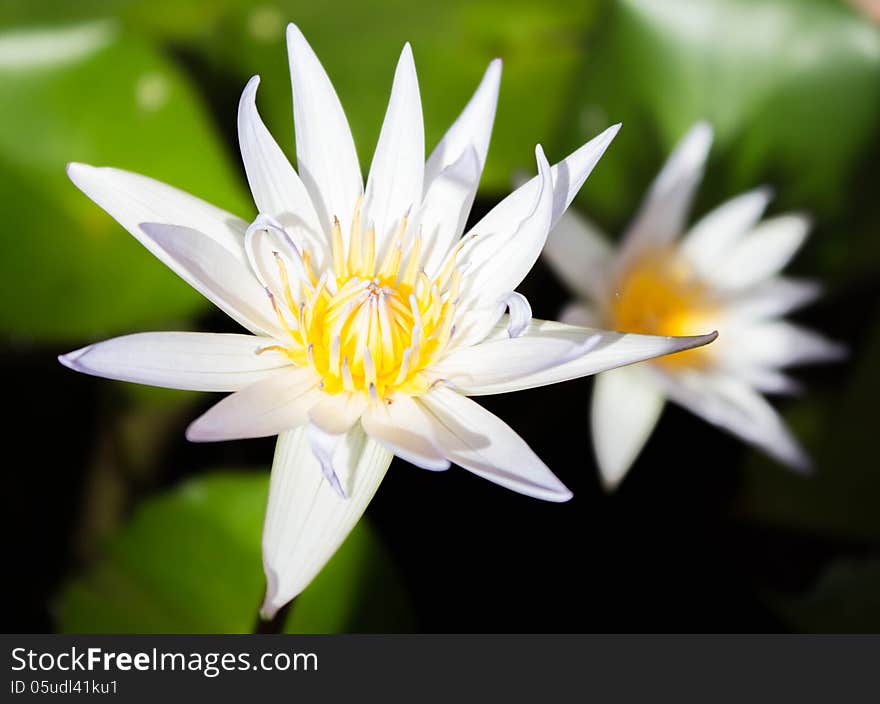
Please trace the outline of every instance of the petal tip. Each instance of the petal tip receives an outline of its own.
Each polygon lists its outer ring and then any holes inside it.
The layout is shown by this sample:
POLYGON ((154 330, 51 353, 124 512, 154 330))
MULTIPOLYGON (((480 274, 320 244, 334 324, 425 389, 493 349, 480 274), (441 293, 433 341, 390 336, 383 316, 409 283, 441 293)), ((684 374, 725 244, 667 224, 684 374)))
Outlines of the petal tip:
POLYGON ((244 89, 244 94, 250 95, 255 94, 257 86, 259 85, 261 79, 259 75, 255 73, 248 81, 244 89))
POLYGON ((78 364, 78 360, 91 349, 91 345, 83 348, 76 350, 66 354, 58 355, 57 360, 64 366, 75 371, 82 371, 81 365, 78 364))
POLYGON ((599 474, 599 482, 602 489, 606 494, 612 494, 616 492, 625 475, 614 477, 607 476, 604 472, 600 471, 599 474))

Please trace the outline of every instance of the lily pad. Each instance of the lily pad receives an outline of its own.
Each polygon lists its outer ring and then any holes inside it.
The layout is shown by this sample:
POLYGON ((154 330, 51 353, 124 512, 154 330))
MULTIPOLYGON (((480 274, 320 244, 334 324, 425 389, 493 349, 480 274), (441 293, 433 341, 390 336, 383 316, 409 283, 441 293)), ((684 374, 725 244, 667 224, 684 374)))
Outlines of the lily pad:
MULTIPOLYGON (((106 546, 103 558, 65 586, 56 607, 61 632, 244 633, 252 631, 265 586, 260 557, 260 538, 268 488, 267 473, 226 471, 196 478, 167 493, 145 501, 106 546)), ((286 629, 298 632, 327 632, 359 630, 366 627, 383 631, 406 630, 412 627, 412 614, 403 588, 397 580, 391 560, 366 520, 361 521, 321 574, 295 602, 286 629)))
POLYGON ((203 104, 179 69, 147 40, 124 32, 120 23, 108 19, 56 28, 8 29, 0 32, 0 102, 5 106, 0 141, 0 212, 7 224, 0 235, 5 256, 0 259, 0 296, 16 304, 0 307, 0 334, 20 340, 78 340, 181 322, 204 310, 207 302, 163 266, 66 178, 65 163, 75 161, 126 168, 166 181, 234 211, 247 214, 253 206, 203 104))

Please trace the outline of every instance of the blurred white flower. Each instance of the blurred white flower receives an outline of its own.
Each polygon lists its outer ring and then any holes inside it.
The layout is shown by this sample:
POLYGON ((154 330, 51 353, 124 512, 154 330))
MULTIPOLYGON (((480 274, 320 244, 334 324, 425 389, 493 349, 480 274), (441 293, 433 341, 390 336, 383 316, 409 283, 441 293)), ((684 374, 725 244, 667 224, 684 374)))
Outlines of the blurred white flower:
POLYGON ((605 332, 531 319, 528 302, 514 290, 536 261, 548 235, 618 130, 613 126, 552 168, 537 147, 538 176, 511 194, 462 237, 488 149, 500 79, 501 62, 493 61, 470 102, 425 163, 421 102, 410 46, 403 49, 365 188, 347 119, 326 73, 300 31, 291 24, 287 34, 293 90, 298 172, 294 170, 259 118, 255 105, 258 77, 250 80, 241 98, 238 120, 240 145, 246 173, 259 214, 252 224, 171 187, 126 171, 72 164, 68 172, 75 184, 113 216, 161 260, 253 334, 145 333, 113 339, 62 356, 61 362, 81 372, 157 386, 232 393, 194 422, 186 433, 192 441, 208 441, 279 435, 264 529, 263 558, 268 585, 263 614, 269 616, 304 589, 345 539, 380 484, 393 454, 430 470, 444 470, 453 462, 500 485, 537 498, 562 502, 572 495, 512 429, 466 396, 512 391, 578 377, 708 342, 712 336, 679 339, 605 332))
POLYGON ((556 272, 580 299, 567 307, 560 317, 569 324, 602 326, 621 331, 665 335, 685 335, 718 329, 719 341, 705 349, 687 351, 597 376, 593 393, 591 415, 593 441, 603 484, 611 490, 622 480, 656 425, 666 398, 678 403, 697 415, 760 448, 779 461, 800 471, 810 468, 807 457, 782 420, 760 393, 791 393, 799 387, 782 370, 793 365, 839 359, 845 353, 841 346, 779 317, 810 302, 820 293, 817 283, 783 277, 778 274, 803 243, 810 225, 803 215, 790 214, 759 221, 771 197, 768 189, 757 189, 733 198, 702 218, 682 237, 687 215, 712 142, 712 129, 702 122, 693 127, 676 148, 656 178, 616 253, 592 223, 569 211, 549 236, 544 254, 556 272))

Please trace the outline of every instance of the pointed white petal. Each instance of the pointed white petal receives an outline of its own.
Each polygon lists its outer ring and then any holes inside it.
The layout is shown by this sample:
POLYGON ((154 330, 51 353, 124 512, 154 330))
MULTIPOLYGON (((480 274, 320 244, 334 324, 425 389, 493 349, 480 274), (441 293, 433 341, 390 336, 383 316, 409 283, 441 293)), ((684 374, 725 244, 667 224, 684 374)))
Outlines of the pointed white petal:
POLYGON ((325 253, 327 240, 307 190, 285 155, 262 121, 256 107, 256 94, 259 83, 259 76, 253 76, 247 84, 240 99, 238 115, 238 133, 241 153, 249 185, 259 212, 271 216, 283 226, 288 227, 311 253, 320 268, 325 253))
POLYGON ((265 345, 273 344, 273 339, 247 335, 180 332, 135 333, 88 346, 59 357, 60 362, 71 369, 87 374, 124 381, 185 390, 224 392, 238 390, 264 378, 274 370, 290 364, 285 357, 276 353, 257 354, 258 350, 265 345))
POLYGON ((429 189, 433 181, 448 167, 459 160, 462 154, 472 149, 475 153, 480 171, 485 163, 493 127, 500 83, 502 64, 501 59, 494 59, 489 65, 477 89, 462 112, 432 152, 425 166, 425 192, 429 189))
POLYGON ((407 42, 402 52, 396 70, 390 99, 371 166, 365 195, 366 211, 366 222, 375 225, 377 251, 383 254, 391 236, 404 216, 411 215, 421 202, 424 172, 424 128, 418 83, 411 48, 407 42))
POLYGON ((736 369, 736 375, 757 391, 770 394, 779 394, 796 396, 802 394, 804 389, 801 383, 784 373, 774 369, 750 367, 736 369))
POLYGON ((689 210, 695 193, 701 179, 712 141, 712 128, 706 123, 701 122, 692 127, 672 153, 651 186, 638 212, 624 236, 621 254, 624 259, 628 259, 646 247, 667 245, 683 232, 689 210))
POLYGON ((821 293, 822 287, 818 282, 784 277, 775 277, 758 284, 736 292, 734 296, 728 300, 725 314, 738 320, 747 321, 759 320, 784 315, 800 308, 816 300, 821 293))
POLYGON ((608 490, 614 490, 626 474, 651 434, 661 414, 665 400, 662 392, 651 375, 651 371, 642 365, 634 365, 605 372, 597 376, 594 383, 591 410, 591 428, 594 448, 603 486, 608 490))
POLYGON ((449 463, 436 444, 434 422, 419 403, 408 396, 397 395, 390 404, 378 404, 370 406, 363 415, 362 422, 365 431, 394 454, 415 465, 428 470, 439 471, 448 469, 449 463))
POLYGON ((774 320, 751 325, 737 332, 735 344, 727 345, 723 348, 719 347, 728 363, 734 366, 763 367, 785 367, 822 362, 838 361, 845 358, 847 353, 845 346, 832 341, 818 333, 786 321, 774 320))
POLYGON ((494 120, 501 74, 501 61, 497 59, 491 62, 471 100, 432 152, 425 166, 424 199, 419 219, 424 251, 424 268, 429 275, 438 269, 452 244, 461 236, 474 199, 486 159, 494 120))
POLYGON ((180 226, 146 222, 140 224, 144 241, 149 241, 154 249, 162 253, 160 257, 183 279, 236 321, 256 334, 280 337, 285 334, 273 310, 269 299, 247 262, 240 260, 223 247, 197 230, 180 226))
POLYGON ((606 291, 606 279, 613 260, 613 251, 606 238, 590 221, 573 211, 568 211, 550 233, 542 254, 566 286, 575 294, 594 301, 602 299, 606 291))
POLYGON ((106 211, 166 265, 242 325, 256 334, 277 334, 277 324, 264 295, 253 296, 253 278, 250 274, 243 249, 243 234, 247 226, 243 220, 182 191, 144 176, 112 168, 98 168, 82 164, 73 163, 68 165, 67 173, 75 185, 106 211), (181 260, 172 247, 158 241, 153 232, 147 232, 141 225, 146 222, 158 223, 188 232, 188 241, 199 239, 197 260, 204 263, 215 262, 209 267, 218 279, 211 282, 201 281, 191 262, 181 260))
POLYGON ((188 427, 186 435, 189 440, 195 442, 204 442, 272 436, 295 428, 308 422, 308 411, 320 398, 320 392, 314 390, 319 380, 311 369, 290 366, 274 372, 266 378, 228 396, 213 406, 188 427))
POLYGON ((552 218, 553 200, 553 188, 550 167, 540 146, 536 150, 541 187, 530 207, 516 223, 507 223, 504 229, 479 229, 479 225, 469 235, 459 254, 459 260, 464 267, 460 300, 460 309, 467 310, 473 308, 497 308, 505 295, 516 288, 534 264, 546 240, 552 218))
POLYGON ((811 468, 809 458, 776 412, 763 397, 743 382, 730 376, 718 374, 704 374, 693 372, 665 377, 664 386, 668 397, 709 422, 720 427, 763 450, 772 457, 798 471, 807 471, 811 468))
POLYGON ((467 236, 458 259, 467 268, 462 287, 461 310, 479 309, 467 329, 459 328, 459 341, 478 341, 497 320, 501 310, 498 306, 500 296, 515 288, 532 267, 546 241, 549 230, 560 218, 618 131, 620 125, 614 125, 547 171, 546 160, 539 146, 537 150, 539 174, 518 188, 484 217, 467 236), (544 230, 548 196, 551 201, 549 227, 544 230))
MULTIPOLYGON (((464 369, 456 376, 451 378, 457 389, 467 395, 485 395, 509 392, 551 384, 594 374, 618 367, 707 344, 716 338, 716 334, 687 337, 668 337, 614 332, 573 326, 562 323, 534 319, 524 334, 515 340, 506 340, 509 345, 515 344, 558 350, 570 345, 569 349, 587 348, 583 355, 557 364, 550 364, 554 360, 548 355, 545 359, 547 368, 529 372, 524 369, 521 375, 502 381, 497 379, 497 375, 468 379, 464 369)), ((454 350, 457 359, 478 359, 482 348, 499 349, 498 341, 505 342, 506 329, 503 321, 484 342, 471 348, 472 352, 464 348, 454 350)))
MULTIPOLYGON (((620 123, 607 129, 556 164, 551 167, 550 172, 553 192, 552 227, 556 225, 620 129, 620 123)), ((515 232, 519 225, 532 212, 541 192, 545 186, 543 177, 539 170, 538 175, 525 182, 503 200, 475 225, 471 232, 484 236, 489 233, 497 232, 508 233, 515 232)))
POLYGON ((297 161, 299 175, 309 191, 312 202, 325 231, 329 232, 334 216, 338 218, 344 233, 349 232, 352 217, 357 200, 363 193, 363 183, 354 143, 348 123, 337 95, 323 67, 296 25, 290 24, 286 30, 293 95, 297 161))
POLYGON ((732 248, 757 224, 764 212, 772 196, 771 190, 767 188, 759 188, 731 199, 707 214, 694 225, 683 238, 681 246, 683 253, 702 276, 710 277, 732 248))
POLYGON ((200 231, 240 261, 244 261, 242 236, 248 224, 244 220, 174 187, 139 174, 108 167, 96 167, 72 162, 67 168, 68 176, 75 185, 166 264, 176 271, 174 263, 145 236, 139 226, 144 222, 155 222, 180 226, 200 231))
POLYGON ((368 438, 356 425, 338 446, 333 459, 334 466, 348 497, 342 499, 327 482, 310 448, 305 427, 279 436, 272 470, 268 503, 262 539, 263 563, 267 581, 267 592, 261 612, 264 618, 271 618, 279 609, 305 589, 343 542, 363 513, 387 471, 392 455, 378 443, 368 438))
POLYGON ((727 253, 722 264, 713 273, 713 282, 720 287, 731 289, 739 289, 754 285, 776 274, 785 267, 803 243, 807 235, 810 225, 809 219, 801 215, 783 215, 762 222, 735 247, 727 253))
POLYGON ((422 267, 430 277, 435 275, 443 265, 452 248, 459 240, 467 221, 482 170, 475 150, 471 148, 460 155, 458 160, 444 169, 433 181, 427 191, 415 223, 415 231, 421 236, 423 249, 422 267))
POLYGON ((456 464, 488 480, 522 494, 549 501, 560 502, 569 500, 572 494, 546 466, 516 432, 494 415, 469 399, 447 388, 438 387, 418 398, 420 402, 434 418, 435 438, 447 458, 456 464))
POLYGON ((347 432, 360 418, 366 407, 366 396, 362 393, 340 393, 332 395, 327 395, 309 411, 309 417, 312 422, 327 433, 339 435, 347 432))
POLYGON ((467 394, 472 394, 475 389, 490 388, 501 385, 516 384, 518 380, 556 369, 565 364, 582 357, 604 341, 600 331, 591 331, 583 335, 544 335, 524 334, 530 329, 527 324, 518 337, 495 338, 469 347, 460 347, 453 350, 442 360, 426 371, 433 378, 444 381, 467 394))

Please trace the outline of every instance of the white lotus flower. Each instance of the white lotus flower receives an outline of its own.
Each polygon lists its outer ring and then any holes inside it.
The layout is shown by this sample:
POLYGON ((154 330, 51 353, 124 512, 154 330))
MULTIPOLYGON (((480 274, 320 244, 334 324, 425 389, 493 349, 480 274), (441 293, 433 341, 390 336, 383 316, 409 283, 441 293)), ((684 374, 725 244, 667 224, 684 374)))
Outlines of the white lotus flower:
POLYGON ((348 122, 328 77, 300 31, 292 24, 287 30, 296 130, 297 174, 263 124, 254 105, 258 78, 250 80, 241 98, 238 123, 242 158, 259 215, 251 224, 171 187, 122 170, 71 164, 69 177, 160 259, 253 334, 150 333, 130 335, 86 347, 60 358, 65 365, 88 374, 180 389, 232 392, 188 427, 187 437, 196 442, 279 435, 264 529, 263 557, 268 586, 263 612, 268 617, 305 588, 347 536, 380 484, 393 454, 430 470, 445 470, 452 462, 510 489, 549 501, 565 501, 572 495, 512 429, 466 396, 511 391, 570 379, 708 342, 712 336, 677 338, 616 334, 532 319, 527 301, 514 290, 536 261, 547 236, 618 130, 613 126, 552 168, 537 147, 538 175, 499 204, 466 235, 461 237, 486 156, 499 88, 501 62, 493 61, 470 102, 425 163, 420 96, 410 46, 404 46, 365 190, 348 122))
POLYGON ((681 141, 655 180, 616 254, 593 224, 569 211, 550 235, 544 253, 553 268, 581 300, 566 307, 561 319, 580 325, 602 325, 616 330, 665 335, 682 335, 717 329, 721 337, 709 348, 675 354, 635 366, 602 373, 595 381, 591 413, 594 446, 603 484, 611 490, 621 481, 653 430, 667 398, 760 448, 781 462, 801 471, 808 469, 810 460, 762 393, 790 393, 799 387, 782 369, 797 364, 835 360, 844 353, 841 346, 778 317, 812 301, 819 293, 818 284, 777 275, 804 242, 810 224, 804 215, 787 214, 759 222, 771 195, 762 187, 733 198, 705 216, 680 238, 694 193, 699 183, 712 141, 711 127, 699 122, 681 141))

